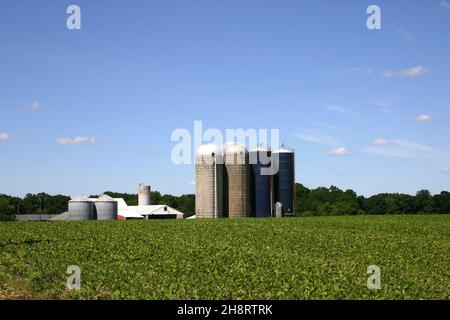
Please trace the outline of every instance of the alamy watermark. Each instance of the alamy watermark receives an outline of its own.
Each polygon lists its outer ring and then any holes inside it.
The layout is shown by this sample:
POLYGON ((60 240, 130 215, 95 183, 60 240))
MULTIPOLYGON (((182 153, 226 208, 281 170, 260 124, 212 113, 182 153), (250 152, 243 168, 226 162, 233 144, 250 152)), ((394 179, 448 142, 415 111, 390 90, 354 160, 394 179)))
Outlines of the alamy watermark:
POLYGON ((66 21, 66 23, 67 29, 72 30, 80 30, 81 28, 81 10, 79 6, 77 5, 71 5, 67 7, 66 12, 69 16, 66 21))
POLYGON ((380 30, 381 28, 381 8, 377 5, 369 5, 366 11, 368 15, 369 14, 371 15, 367 18, 366 25, 369 30, 380 30))
MULTIPOLYGON (((66 25, 69 30, 81 30, 81 10, 80 6, 76 5, 69 5, 66 9, 66 14, 70 14, 69 15, 66 20, 66 25)), ((367 18, 366 25, 369 30, 381 30, 381 10, 380 6, 371 4, 367 8, 366 13, 371 15, 367 18)))
POLYGON ((366 285, 369 290, 377 290, 381 289, 381 270, 378 266, 374 265, 370 265, 367 269, 367 274, 371 274, 370 275, 367 279, 367 281, 366 285))
MULTIPOLYGON (((226 150, 227 146, 234 143, 238 143, 247 146, 249 151, 256 150, 262 146, 269 147, 273 150, 280 148, 280 129, 258 129, 250 128, 245 130, 241 128, 231 129, 226 129, 225 133, 218 129, 214 128, 204 129, 202 121, 194 121, 193 128, 193 132, 185 128, 179 128, 174 130, 171 135, 171 141, 176 143, 171 152, 171 159, 174 164, 179 165, 183 164, 188 165, 192 164, 196 152, 200 146, 208 143, 217 145, 218 147, 226 150)), ((266 151, 257 153, 251 153, 249 157, 249 163, 252 164, 260 163, 264 165, 271 165, 267 168, 262 168, 261 173, 268 175, 277 173, 278 169, 278 154, 273 152, 270 157, 266 151)), ((205 161, 211 161, 219 164, 223 164, 223 157, 218 157, 213 159, 205 157, 205 161)), ((234 160, 239 162, 243 157, 234 160)))
POLYGON ((81 287, 81 271, 79 267, 75 265, 70 265, 72 266, 68 266, 66 273, 70 275, 67 279, 66 287, 70 290, 76 289, 80 289, 81 287))

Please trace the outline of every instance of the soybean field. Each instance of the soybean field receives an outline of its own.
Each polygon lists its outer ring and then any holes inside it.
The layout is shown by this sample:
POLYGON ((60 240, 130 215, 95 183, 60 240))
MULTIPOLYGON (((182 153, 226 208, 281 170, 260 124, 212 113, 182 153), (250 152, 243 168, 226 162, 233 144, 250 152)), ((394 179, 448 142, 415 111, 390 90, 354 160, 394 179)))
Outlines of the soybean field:
POLYGON ((450 215, 429 215, 307 217, 276 219, 167 220, 54 222, 0 222, 0 299, 178 299, 182 300, 201 299, 450 299, 449 255, 450 251, 450 215), (72 274, 67 272, 69 266, 77 266, 80 271, 80 289, 67 288, 67 280, 72 274), (373 287, 373 278, 378 277, 379 289, 373 287), (374 265, 380 272, 371 274, 374 265), (368 288, 368 277, 372 288, 368 288))

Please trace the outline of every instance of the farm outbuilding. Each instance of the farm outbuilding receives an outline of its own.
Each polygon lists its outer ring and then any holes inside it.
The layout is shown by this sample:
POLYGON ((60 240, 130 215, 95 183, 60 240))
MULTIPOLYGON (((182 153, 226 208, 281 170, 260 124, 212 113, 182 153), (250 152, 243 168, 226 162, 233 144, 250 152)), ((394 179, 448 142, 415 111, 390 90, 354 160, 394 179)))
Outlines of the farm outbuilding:
POLYGON ((148 205, 144 206, 128 206, 125 208, 119 209, 119 216, 124 217, 134 215, 138 215, 145 219, 183 219, 184 213, 181 212, 173 208, 166 205, 148 205))
POLYGON ((185 214, 169 206, 165 205, 148 205, 128 206, 124 199, 120 198, 114 198, 118 205, 118 220, 141 219, 182 219, 185 214))
POLYGON ((129 206, 123 198, 113 198, 107 195, 103 195, 98 198, 88 198, 84 196, 79 196, 74 198, 69 201, 69 211, 53 218, 52 220, 120 220, 143 219, 183 219, 184 213, 166 205, 150 205, 150 187, 142 184, 139 186, 138 201, 138 206, 129 206))

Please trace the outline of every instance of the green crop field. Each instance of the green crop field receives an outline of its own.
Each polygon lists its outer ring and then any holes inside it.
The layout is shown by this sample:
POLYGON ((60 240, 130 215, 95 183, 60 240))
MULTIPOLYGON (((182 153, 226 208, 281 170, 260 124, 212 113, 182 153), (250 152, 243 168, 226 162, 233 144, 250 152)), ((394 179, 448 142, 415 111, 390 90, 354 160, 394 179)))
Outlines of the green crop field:
POLYGON ((0 299, 449 299, 450 289, 449 256, 450 250, 450 215, 412 215, 407 216, 362 216, 316 217, 281 219, 251 219, 205 221, 183 220, 56 222, 33 223, 19 222, 0 223, 0 299), (66 290, 67 269, 71 264, 81 268, 81 289, 66 290), (369 290, 366 286, 368 265, 377 265, 381 271, 381 290, 369 290))

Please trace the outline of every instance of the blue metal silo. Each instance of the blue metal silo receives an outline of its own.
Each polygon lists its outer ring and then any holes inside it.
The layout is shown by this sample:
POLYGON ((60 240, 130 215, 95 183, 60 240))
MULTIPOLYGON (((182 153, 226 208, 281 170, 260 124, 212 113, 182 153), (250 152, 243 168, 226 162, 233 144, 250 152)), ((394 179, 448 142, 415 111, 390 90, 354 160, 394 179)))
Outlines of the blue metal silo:
POLYGON ((274 202, 280 202, 282 206, 282 212, 283 216, 293 215, 295 208, 295 153, 294 149, 283 146, 279 150, 273 151, 272 159, 278 163, 278 171, 274 177, 274 202))
POLYGON ((273 202, 272 189, 273 175, 269 171, 271 164, 271 152, 269 148, 260 147, 249 152, 249 158, 251 169, 251 200, 252 216, 257 217, 270 217, 272 214, 272 200, 273 202))

